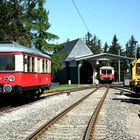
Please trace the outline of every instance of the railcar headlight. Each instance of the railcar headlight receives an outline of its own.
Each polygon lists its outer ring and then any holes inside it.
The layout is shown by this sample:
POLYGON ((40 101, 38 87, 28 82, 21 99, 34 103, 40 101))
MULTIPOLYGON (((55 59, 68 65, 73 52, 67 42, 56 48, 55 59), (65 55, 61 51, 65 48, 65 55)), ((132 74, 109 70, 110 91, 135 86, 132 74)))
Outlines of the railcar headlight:
POLYGON ((4 92, 8 93, 12 91, 12 89, 11 85, 8 84, 4 86, 3 89, 4 92))
POLYGON ((13 75, 10 75, 8 78, 9 81, 12 82, 16 79, 15 78, 13 75))

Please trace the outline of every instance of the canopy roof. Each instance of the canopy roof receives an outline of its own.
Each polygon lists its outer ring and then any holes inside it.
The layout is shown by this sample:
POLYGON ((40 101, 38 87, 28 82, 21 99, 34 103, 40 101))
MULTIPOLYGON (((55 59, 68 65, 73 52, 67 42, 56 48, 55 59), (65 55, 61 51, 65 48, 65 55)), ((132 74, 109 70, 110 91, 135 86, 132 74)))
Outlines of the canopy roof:
POLYGON ((94 54, 85 56, 82 57, 74 58, 69 59, 69 61, 73 61, 88 60, 92 60, 90 61, 95 60, 99 61, 102 60, 130 60, 130 61, 134 60, 134 58, 123 56, 121 56, 113 54, 106 53, 102 53, 100 54, 92 55, 94 54))

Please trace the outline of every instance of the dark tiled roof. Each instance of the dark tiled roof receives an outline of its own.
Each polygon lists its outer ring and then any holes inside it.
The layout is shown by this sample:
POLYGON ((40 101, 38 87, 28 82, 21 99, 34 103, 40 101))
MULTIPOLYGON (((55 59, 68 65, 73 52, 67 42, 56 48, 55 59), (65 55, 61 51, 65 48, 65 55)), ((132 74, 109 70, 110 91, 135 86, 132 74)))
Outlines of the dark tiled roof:
POLYGON ((76 40, 66 42, 64 45, 64 48, 59 51, 58 53, 61 54, 67 54, 67 56, 68 56, 78 41, 80 39, 74 39, 76 40))
POLYGON ((81 40, 83 39, 76 39, 65 43, 64 46, 64 48, 60 50, 57 54, 62 54, 62 60, 69 61, 75 60, 76 58, 89 55, 93 54, 86 44, 81 40))

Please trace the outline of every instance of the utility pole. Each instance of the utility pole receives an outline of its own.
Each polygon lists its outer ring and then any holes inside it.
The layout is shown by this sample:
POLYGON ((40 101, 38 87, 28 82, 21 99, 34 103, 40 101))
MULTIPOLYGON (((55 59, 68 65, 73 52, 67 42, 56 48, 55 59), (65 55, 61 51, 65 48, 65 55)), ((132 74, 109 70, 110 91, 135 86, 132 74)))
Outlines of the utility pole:
MULTIPOLYGON (((119 79, 119 83, 120 81, 120 60, 118 60, 118 70, 119 78, 118 76, 119 79)), ((118 51, 118 55, 120 56, 120 48, 118 51)))
POLYGON ((137 57, 137 45, 138 41, 135 41, 135 52, 134 56, 135 54, 135 60, 137 57))

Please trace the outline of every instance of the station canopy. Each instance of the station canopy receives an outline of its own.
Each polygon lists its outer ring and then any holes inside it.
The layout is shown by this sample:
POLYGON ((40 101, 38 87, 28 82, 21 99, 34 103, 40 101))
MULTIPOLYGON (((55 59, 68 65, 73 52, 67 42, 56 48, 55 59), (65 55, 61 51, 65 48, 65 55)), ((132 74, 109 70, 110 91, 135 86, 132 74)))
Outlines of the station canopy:
POLYGON ((125 60, 130 61, 134 60, 134 58, 118 55, 106 53, 94 54, 93 54, 87 45, 80 39, 75 39, 77 40, 70 41, 65 43, 65 47, 61 50, 60 50, 58 54, 59 54, 63 55, 62 54, 66 56, 64 61, 66 62, 73 61, 79 61, 83 60, 92 61, 99 61, 103 60, 107 61, 111 60, 115 61, 113 60, 125 60))
POLYGON ((74 39, 76 40, 69 41, 64 44, 65 47, 57 52, 57 54, 59 54, 65 56, 63 60, 63 61, 67 62, 72 61, 80 61, 82 60, 93 61, 97 60, 96 61, 106 60, 104 61, 115 60, 125 60, 130 61, 134 60, 134 58, 130 58, 130 57, 123 56, 112 54, 107 53, 93 54, 89 47, 81 40, 83 39, 74 39))
POLYGON ((92 55, 94 54, 90 55, 87 55, 87 56, 72 58, 68 60, 70 61, 74 60, 75 61, 85 60, 88 60, 93 61, 91 60, 95 61, 94 60, 98 61, 105 60, 105 61, 110 60, 130 60, 130 61, 134 60, 134 58, 123 56, 113 54, 105 53, 100 53, 102 54, 98 54, 92 55))

